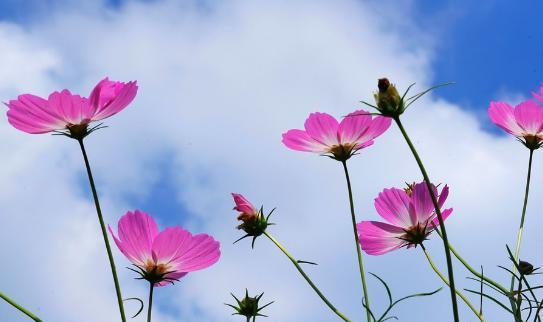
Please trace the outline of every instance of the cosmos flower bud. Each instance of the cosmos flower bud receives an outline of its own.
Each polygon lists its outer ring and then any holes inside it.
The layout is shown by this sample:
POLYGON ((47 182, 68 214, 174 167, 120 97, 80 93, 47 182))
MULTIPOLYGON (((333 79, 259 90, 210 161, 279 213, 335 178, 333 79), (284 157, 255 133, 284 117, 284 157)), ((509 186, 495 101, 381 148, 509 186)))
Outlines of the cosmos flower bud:
POLYGON ((264 293, 262 293, 255 297, 250 297, 248 294, 247 288, 244 297, 241 301, 235 296, 231 293, 232 297, 236 300, 237 305, 227 304, 225 305, 232 307, 236 312, 232 315, 239 315, 244 316, 249 319, 250 318, 255 318, 258 316, 267 317, 259 312, 263 309, 273 303, 273 301, 259 308, 259 302, 262 297, 264 293))
POLYGON ((267 230, 268 225, 273 225, 267 221, 273 212, 274 209, 266 216, 263 215, 263 210, 262 206, 258 211, 243 195, 235 193, 231 193, 235 203, 235 207, 233 209, 240 212, 237 219, 243 222, 237 226, 237 228, 244 231, 247 234, 236 241, 236 242, 247 237, 253 237, 252 245, 254 248, 254 243, 257 237, 263 234, 267 230))
POLYGON ((520 260, 519 263, 519 270, 522 275, 531 275, 534 271, 538 269, 539 268, 535 268, 534 270, 534 266, 530 263, 525 261, 520 260))
POLYGON ((391 117, 396 117, 402 114, 405 110, 405 106, 402 98, 399 94, 395 86, 386 78, 382 78, 378 80, 378 87, 379 91, 373 94, 379 111, 383 115, 391 117))

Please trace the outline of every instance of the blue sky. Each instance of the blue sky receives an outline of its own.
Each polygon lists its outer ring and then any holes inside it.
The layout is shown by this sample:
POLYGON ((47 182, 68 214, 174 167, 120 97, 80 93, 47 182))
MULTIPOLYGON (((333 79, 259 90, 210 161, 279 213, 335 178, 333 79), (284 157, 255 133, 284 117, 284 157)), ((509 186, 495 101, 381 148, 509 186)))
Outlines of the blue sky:
MULTIPOLYGON (((451 185, 451 201, 459 216, 451 222, 451 235, 469 259, 480 260, 472 245, 477 225, 483 223, 498 231, 490 237, 512 235, 506 228, 517 225, 516 218, 495 215, 500 211, 516 214, 521 195, 504 195, 503 185, 523 186, 511 164, 524 164, 524 150, 490 124, 485 115, 490 100, 505 97, 527 96, 543 82, 538 63, 543 55, 539 21, 543 6, 541 1, 473 1, 405 1, 395 9, 396 1, 387 1, 383 7, 383 21, 405 17, 413 32, 375 27, 374 9, 383 1, 312 1, 288 2, 206 1, 209 12, 170 4, 174 1, 107 1, 107 10, 118 14, 104 15, 100 4, 72 0, 0 0, 0 19, 18 28, 0 27, 0 41, 10 40, 0 52, 11 63, 9 51, 26 58, 12 75, 13 82, 0 81, 0 99, 8 99, 22 91, 46 92, 70 86, 87 90, 105 74, 120 80, 138 79, 141 87, 136 102, 107 122, 111 126, 88 139, 88 148, 110 224, 128 209, 141 208, 161 218, 161 226, 179 224, 218 235, 225 255, 216 269, 192 274, 177 286, 157 291, 157 322, 200 321, 207 311, 206 321, 223 321, 228 315, 222 303, 230 300, 228 293, 248 288, 266 292, 277 303, 271 308, 272 320, 291 321, 289 296, 308 299, 302 303, 306 320, 329 321, 330 317, 284 259, 262 239, 253 252, 245 242, 232 247, 231 242, 239 237, 229 192, 241 192, 267 209, 278 206, 276 233, 303 258, 316 259, 324 264, 311 271, 330 293, 335 284, 351 286, 355 266, 337 270, 336 262, 350 262, 352 247, 327 239, 328 228, 352 237, 348 221, 330 220, 330 215, 346 206, 342 174, 331 160, 286 150, 280 143, 280 133, 290 128, 301 127, 307 114, 318 109, 339 116, 351 111, 358 98, 370 97, 383 70, 394 75, 401 87, 424 78, 431 83, 454 81, 458 84, 440 90, 404 118, 433 176, 451 185), (283 288, 263 272, 271 268, 293 289, 283 288), (403 39, 426 50, 413 52, 395 43, 403 39), (309 242, 299 242, 299 231, 317 236, 309 242), (448 146, 444 154, 431 152, 448 146), (499 154, 510 148, 519 153, 499 154), (434 98, 446 98, 447 104, 434 98), (487 175, 486 180, 472 180, 487 175)), ((23 224, 33 219, 26 197, 39 191, 49 200, 37 210, 56 213, 65 223, 63 234, 35 232, 42 253, 49 254, 48 238, 60 241, 52 246, 60 254, 73 244, 85 249, 81 266, 73 265, 105 282, 89 282, 89 300, 105 306, 109 276, 98 273, 94 261, 102 258, 101 244, 83 236, 94 236, 94 217, 85 216, 93 211, 85 176, 75 142, 57 143, 63 139, 22 135, 3 122, 0 129, 8 144, 0 145, 7 165, 0 169, 0 180, 18 189, 11 200, 0 199, 0 207, 18 212, 23 224), (40 167, 22 162, 26 154, 43 161, 40 167), (37 178, 24 179, 20 167, 37 178), (73 235, 83 240, 64 242, 73 235), (76 176, 79 190, 70 186, 76 176)), ((352 163, 358 208, 364 216, 376 215, 371 201, 382 188, 420 179, 414 163, 405 162, 398 168, 396 160, 411 160, 403 143, 392 129, 352 163), (387 176, 372 170, 387 168, 387 176)), ((413 260, 416 249, 368 260, 369 270, 381 272, 399 295, 436 289, 437 279, 407 280, 393 269, 400 260, 407 274, 428 273, 424 262, 413 260)), ((47 268, 33 274, 17 261, 13 270, 32 277, 37 289, 27 301, 35 308, 61 284, 64 288, 79 282, 67 272, 67 282, 43 278, 47 268)), ((492 271, 496 264, 504 264, 503 239, 481 238, 476 242, 489 250, 481 261, 492 271)), ((357 312, 358 300, 340 289, 332 296, 343 302, 349 311, 357 312)), ((129 271, 121 277, 131 295, 141 291, 129 271)), ((430 305, 448 311, 447 293, 430 300, 430 305)), ((50 319, 61 322, 74 317, 54 306, 50 319)), ((17 228, 6 223, 0 244, 6 240, 17 228)), ((23 291, 11 284, 5 287, 20 298, 28 299, 23 291)), ((407 305, 397 312, 408 322, 411 306, 407 305)), ((414 318, 425 314, 421 301, 414 318)), ((117 252, 119 268, 127 263, 117 252)), ((75 262, 75 258, 59 258, 58 262, 75 262)), ((540 243, 526 241, 536 251, 540 243)), ((78 300, 68 296, 55 302, 78 300)), ((0 305, 0 321, 6 307, 0 305)), ((438 245, 431 244, 438 258, 438 245)), ((15 247, 13 254, 24 253, 15 247)), ((32 227, 48 225, 44 221, 32 227)))
MULTIPOLYGON (((489 101, 504 93, 517 93, 526 97, 543 82, 541 75, 541 57, 543 57, 543 45, 540 21, 543 10, 543 2, 536 0, 524 0, 517 2, 502 0, 480 1, 425 0, 412 2, 413 18, 421 29, 433 35, 438 35, 435 55, 432 59, 435 83, 450 81, 456 82, 453 88, 441 90, 438 95, 469 110, 475 110, 483 122, 489 101)), ((18 22, 23 25, 31 24, 34 19, 40 19, 61 7, 65 10, 81 5, 77 1, 63 0, 5 0, 0 3, 0 20, 18 22)), ((115 9, 123 5, 123 0, 103 0, 110 8, 115 9)), ((393 7, 393 0, 386 5, 393 7)), ((374 5, 380 5, 378 0, 374 5)), ((486 129, 492 129, 483 124, 486 129)))

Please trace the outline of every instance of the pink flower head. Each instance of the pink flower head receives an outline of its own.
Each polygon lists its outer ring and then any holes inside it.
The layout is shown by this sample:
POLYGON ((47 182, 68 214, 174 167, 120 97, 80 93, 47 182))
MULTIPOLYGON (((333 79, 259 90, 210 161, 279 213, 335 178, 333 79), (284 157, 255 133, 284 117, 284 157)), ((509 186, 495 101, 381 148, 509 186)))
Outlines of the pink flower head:
POLYGON ((257 210, 243 195, 235 193, 231 193, 235 203, 234 210, 240 212, 237 219, 242 222, 237 228, 244 231, 247 234, 236 241, 236 242, 247 237, 253 237, 252 243, 252 247, 254 247, 254 244, 257 237, 263 234, 269 225, 272 225, 267 221, 273 212, 274 208, 266 217, 263 214, 263 208, 257 210))
POLYGON ((256 209, 243 195, 235 193, 231 193, 235 203, 235 207, 233 209, 241 213, 238 217, 238 220, 248 219, 251 218, 255 218, 258 216, 258 212, 256 209))
POLYGON ((515 136, 527 147, 532 150, 540 147, 543 142, 543 108, 535 102, 529 100, 521 103, 514 107, 504 102, 491 102, 488 112, 490 119, 497 125, 509 133, 515 136))
POLYGON ((541 102, 543 103, 543 86, 542 84, 539 90, 539 93, 533 92, 532 93, 534 97, 535 98, 541 102))
POLYGON ((118 221, 118 237, 116 237, 111 228, 109 230, 121 252, 139 269, 139 274, 155 286, 162 286, 180 279, 188 273, 206 268, 217 262, 220 256, 219 243, 207 234, 194 235, 178 226, 168 228, 159 232, 157 225, 151 216, 139 210, 128 212, 118 221))
POLYGON ((282 142, 289 148, 294 150, 326 154, 339 161, 344 161, 348 159, 359 150, 373 144, 373 140, 387 130, 391 123, 391 118, 380 116, 373 118, 367 111, 359 110, 349 114, 340 122, 330 115, 325 113, 311 113, 304 123, 305 130, 292 129, 283 134, 283 138, 282 142))
MULTIPOLYGON (((380 255, 397 249, 404 246, 411 247, 421 244, 439 223, 431 197, 426 184, 422 182, 410 186, 405 190, 396 188, 384 189, 375 200, 375 207, 379 215, 389 223, 374 221, 363 221, 357 224, 357 228, 362 249, 370 255, 380 255)), ((448 195, 449 189, 446 185, 438 198, 439 207, 442 207, 448 195)), ((452 212, 452 208, 441 210, 444 221, 452 212)), ((434 187, 434 195, 438 195, 437 187, 434 187)))
POLYGON ((111 81, 106 77, 97 84, 92 91, 89 98, 87 98, 72 94, 69 90, 65 89, 60 92, 54 92, 46 99, 30 94, 22 94, 15 100, 11 100, 6 104, 8 108, 7 114, 9 122, 16 128, 27 133, 36 134, 58 131, 67 130, 64 134, 76 139, 81 139, 97 128, 88 129, 88 123, 104 119, 117 113, 126 107, 135 98, 138 88, 135 80, 127 83, 111 81))

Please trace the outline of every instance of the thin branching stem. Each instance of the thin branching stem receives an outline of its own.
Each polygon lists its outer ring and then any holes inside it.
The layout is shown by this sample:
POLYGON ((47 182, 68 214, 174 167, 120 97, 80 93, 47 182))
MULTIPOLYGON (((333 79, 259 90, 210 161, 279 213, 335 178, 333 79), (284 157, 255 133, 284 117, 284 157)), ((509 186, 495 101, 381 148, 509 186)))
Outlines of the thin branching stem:
POLYGON ((89 160, 83 142, 83 138, 76 141, 78 141, 82 152, 93 197, 99 222, 109 261, 114 282, 117 297, 118 305, 122 321, 122 322, 126 322, 122 295, 117 275, 116 268, 108 237, 107 232, 102 213, 97 192, 93 177, 89 160))
MULTIPOLYGON (((429 253, 423 245, 420 246, 423 251, 427 260, 431 267, 438 276, 446 285, 450 287, 450 284, 446 277, 442 274, 434 263, 429 253)), ((471 303, 467 297, 458 290, 454 289, 455 292, 465 303, 477 317, 481 322, 485 322, 483 315, 479 313, 479 312, 475 306, 471 303)))
POLYGON ((0 293, 0 298, 1 298, 9 304, 21 312, 26 315, 33 320, 37 322, 41 322, 43 321, 31 312, 26 309, 11 299, 1 292, 0 293))
POLYGON ((430 180, 422 161, 416 149, 410 139, 399 117, 400 116, 393 118, 401 132, 411 151, 420 169, 432 200, 442 233, 443 241, 447 264, 447 271, 450 284, 450 288, 452 307, 453 314, 455 322, 460 322, 459 318, 457 301, 455 293, 455 287, 453 266, 452 261, 448 238, 442 214, 430 180))
POLYGON ((354 236, 354 240, 357 253, 358 263, 360 275, 361 280, 363 289, 365 306, 367 318, 367 322, 371 322, 371 313, 367 287, 365 276, 362 254, 360 248, 359 238, 356 226, 356 218, 352 191, 352 187, 351 183, 348 169, 346 161, 342 161, 342 163, 345 175, 348 191, 349 200, 351 217, 352 225, 354 236))
POLYGON ((286 255, 296 268, 303 277, 311 287, 329 308, 339 317, 346 322, 351 322, 351 320, 349 319, 334 306, 323 294, 319 289, 312 281, 301 267, 298 262, 288 251, 285 247, 266 231, 265 230, 264 235, 266 236, 286 255))

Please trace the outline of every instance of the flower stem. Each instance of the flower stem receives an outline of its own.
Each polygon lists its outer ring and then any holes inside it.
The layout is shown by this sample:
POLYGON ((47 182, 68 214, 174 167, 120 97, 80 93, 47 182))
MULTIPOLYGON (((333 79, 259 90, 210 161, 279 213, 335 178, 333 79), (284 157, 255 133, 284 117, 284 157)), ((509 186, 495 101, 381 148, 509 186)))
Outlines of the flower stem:
MULTIPOLYGON (((456 250, 451 244, 449 244, 449 248, 453 254, 464 266, 467 270, 477 277, 482 279, 488 283, 492 285, 501 291, 506 294, 509 294, 509 290, 497 282, 480 273, 471 266, 456 250)), ((442 234, 440 230, 436 229, 437 234, 442 238, 442 234)))
MULTIPOLYGON (((446 285, 450 287, 450 283, 449 282, 446 278, 439 270, 436 266, 431 258, 429 253, 423 245, 421 243, 421 247, 431 267, 434 271, 446 285)), ((479 313, 479 312, 475 306, 469 301, 469 299, 458 290, 454 289, 455 293, 460 297, 473 312, 481 322, 485 322, 483 315, 479 313)))
POLYGON ((148 304, 148 309, 147 322, 151 322, 152 310, 153 296, 154 284, 152 283, 150 283, 149 299, 148 304))
POLYGON ((339 317, 344 321, 351 322, 348 318, 335 308, 335 307, 322 293, 318 288, 307 275, 301 267, 296 259, 289 253, 285 247, 266 231, 263 233, 287 256, 299 272, 304 278, 307 282, 317 294, 330 309, 339 317))
POLYGON ((13 300, 11 299, 1 292, 0 293, 0 298, 1 298, 18 310, 26 315, 33 320, 37 322, 42 322, 42 320, 26 309, 24 308, 13 300))
MULTIPOLYGON (((520 251, 523 232, 523 228, 525 219, 526 212, 528 199, 530 182, 531 178, 531 170, 532 166, 533 154, 534 150, 530 149, 528 168, 523 206, 519 228, 517 236, 517 240, 514 258, 515 263, 513 265, 512 272, 515 273, 516 271, 516 262, 518 265, 519 259, 520 251)), ((515 307, 516 303, 511 297, 510 300, 511 307, 515 313, 515 319, 517 322, 522 320, 520 316, 520 306, 515 311, 515 307)), ((511 278, 510 290, 511 294, 513 292, 515 284, 515 277, 513 274, 511 278)))
POLYGON ((352 193, 352 188, 349 174, 347 166, 346 161, 342 161, 343 169, 344 169, 348 192, 349 199, 352 224, 354 235, 355 245, 357 253, 358 259, 358 263, 363 290, 366 310, 367 320, 369 322, 371 322, 370 306, 367 288, 365 276, 362 256, 360 248, 359 239, 358 233, 356 227, 356 219, 354 207, 354 203, 352 193))
MULTIPOLYGON (((528 168, 526 183, 525 189, 525 193, 522 212, 520 224, 517 236, 517 240, 515 253, 514 258, 515 262, 518 264, 521 245, 524 224, 527 206, 531 176, 532 163, 534 150, 530 149, 528 168)), ((511 289, 513 291, 515 278, 512 275, 511 284, 511 289)), ((516 273, 516 265, 513 265, 512 271, 516 273)))
POLYGON ((107 232, 103 218, 98 197, 90 165, 86 151, 83 143, 83 139, 78 139, 79 144, 82 152, 86 168, 93 197, 101 229, 110 265, 115 287, 119 309, 122 321, 122 322, 126 322, 126 320, 121 292, 117 275, 115 264, 107 234, 107 232))
POLYGON ((414 157, 420 169, 430 194, 432 200, 442 233, 443 241, 447 264, 447 270, 450 283, 449 288, 450 288, 452 307, 454 319, 455 322, 459 322, 458 307, 456 296, 456 291, 454 279, 454 274, 452 261, 447 234, 442 214, 436 197, 433 190, 431 182, 424 166, 414 146, 401 122, 399 117, 395 117, 394 120, 398 126, 414 157))

